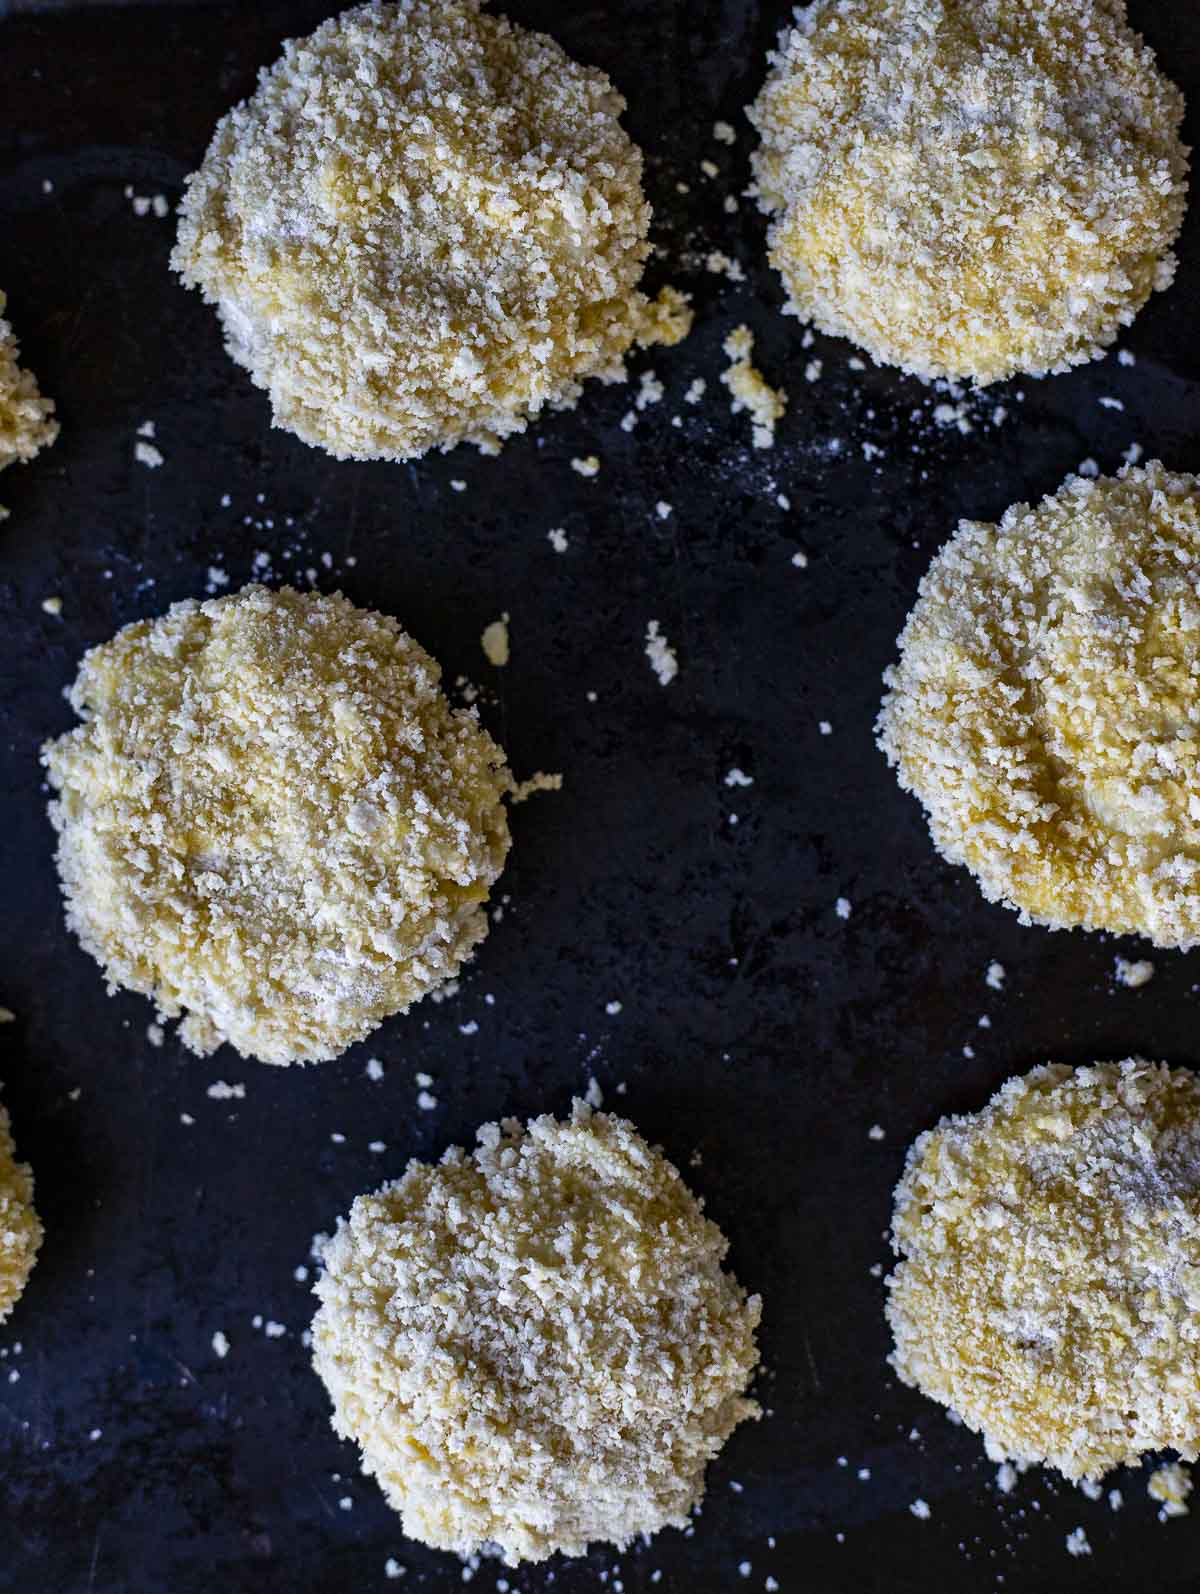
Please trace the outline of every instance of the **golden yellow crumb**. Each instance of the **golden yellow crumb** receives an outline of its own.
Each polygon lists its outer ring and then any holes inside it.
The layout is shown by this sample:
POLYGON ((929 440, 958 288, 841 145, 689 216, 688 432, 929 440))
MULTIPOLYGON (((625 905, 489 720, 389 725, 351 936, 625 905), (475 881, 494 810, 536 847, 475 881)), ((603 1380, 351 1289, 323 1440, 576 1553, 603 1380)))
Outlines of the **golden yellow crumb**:
POLYGON ((1179 1463, 1168 1463, 1158 1468, 1151 1474, 1147 1484, 1147 1494, 1160 1505, 1160 1518, 1164 1520, 1188 1515, 1190 1511, 1187 1502, 1194 1487, 1192 1478, 1186 1466, 1179 1463))
POLYGON ((530 777, 514 784, 511 792, 510 801, 512 805, 519 805, 538 793, 561 791, 564 782, 562 774, 537 771, 530 777))
POLYGON ((736 414, 744 410, 750 414, 754 447, 761 449, 773 447, 776 423, 784 414, 788 397, 784 390, 771 388, 751 361, 755 341, 748 327, 741 324, 724 341, 724 351, 730 362, 720 379, 732 395, 731 411, 736 414))
POLYGON ((510 640, 508 626, 509 615, 505 613, 500 618, 486 626, 480 637, 481 647, 489 663, 495 667, 503 667, 508 664, 510 656, 510 640))

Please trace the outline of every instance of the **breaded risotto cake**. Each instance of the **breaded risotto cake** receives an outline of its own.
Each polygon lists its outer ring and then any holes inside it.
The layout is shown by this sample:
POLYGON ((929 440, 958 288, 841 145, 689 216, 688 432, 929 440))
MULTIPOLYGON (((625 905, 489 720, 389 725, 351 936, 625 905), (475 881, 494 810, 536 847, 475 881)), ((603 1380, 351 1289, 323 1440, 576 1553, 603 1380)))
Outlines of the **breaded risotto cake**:
POLYGON ((976 1114, 945 1119, 913 1144, 896 1196, 892 1243, 901 1260, 889 1281, 888 1317, 896 1341, 891 1361, 902 1379, 951 1409, 984 1438, 992 1458, 1051 1465, 1072 1479, 1092 1478, 1166 1447, 1194 1460, 1200 1447, 1200 1084, 1192 1071, 1131 1060, 1079 1068, 1045 1066, 1010 1081, 976 1114))
POLYGON ((364 1471, 376 1477, 410 1537, 465 1556, 493 1546, 511 1563, 584 1553, 593 1541, 626 1542, 669 1525, 683 1527, 703 1493, 705 1468, 740 1421, 760 1413, 744 1392, 759 1358, 754 1338, 761 1308, 721 1266, 728 1245, 673 1166, 626 1122, 576 1103, 572 1118, 484 1125, 472 1155, 451 1148, 436 1167, 413 1161, 402 1178, 359 1200, 326 1247, 313 1335, 314 1364, 333 1398, 335 1429, 361 1446, 364 1471))
POLYGON ((1187 154, 1179 139, 1184 100, 1126 21, 1123 0, 814 0, 782 34, 765 86, 749 114, 763 140, 753 160, 759 203, 770 215, 769 252, 789 295, 787 309, 825 332, 850 338, 876 359, 926 378, 971 378, 981 385, 1021 372, 1040 376, 1098 357, 1156 289, 1170 284, 1176 263, 1170 249, 1184 215, 1187 154))
POLYGON ((881 749, 927 812, 933 844, 952 862, 967 865, 989 899, 1002 901, 1036 924, 1141 934, 1162 947, 1189 948, 1200 936, 1200 480, 1153 463, 1092 481, 1073 477, 1036 507, 1013 505, 998 525, 964 521, 931 565, 901 636, 877 728, 881 749))
POLYGON ((23 1291, 33 1267, 43 1238, 43 1229, 33 1206, 34 1186, 30 1167, 16 1160, 8 1112, 0 1105, 0 1324, 8 1317, 23 1291))
POLYGON ((342 597, 250 586, 229 598, 178 603, 157 620, 135 622, 85 656, 70 697, 84 724, 45 746, 43 759, 58 797, 50 806, 69 923, 111 984, 143 992, 169 1017, 185 1012, 183 1039, 203 1054, 227 1040, 243 1054, 276 1064, 329 1059, 454 975, 488 929, 483 905, 510 847, 504 800, 513 787, 504 756, 470 711, 452 710, 440 689, 438 665, 390 617, 358 608, 342 597))
POLYGON ((173 266, 219 310, 229 352, 270 395, 275 423, 339 457, 406 459, 467 440, 490 450, 544 408, 572 406, 585 378, 618 379, 631 344, 679 341, 691 320, 680 296, 667 289, 653 306, 639 291, 650 212, 641 187, 642 156, 618 123, 625 104, 604 74, 575 63, 553 41, 481 10, 480 0, 372 0, 322 24, 261 74, 256 94, 224 117, 184 197, 173 266))
MULTIPOLYGON (((57 439, 59 427, 54 417, 55 403, 41 395, 34 375, 19 366, 19 347, 10 323, 3 319, 7 297, 0 291, 0 472, 15 462, 28 462, 57 439)), ((7 517, 8 511, 0 505, 0 520, 7 517)))

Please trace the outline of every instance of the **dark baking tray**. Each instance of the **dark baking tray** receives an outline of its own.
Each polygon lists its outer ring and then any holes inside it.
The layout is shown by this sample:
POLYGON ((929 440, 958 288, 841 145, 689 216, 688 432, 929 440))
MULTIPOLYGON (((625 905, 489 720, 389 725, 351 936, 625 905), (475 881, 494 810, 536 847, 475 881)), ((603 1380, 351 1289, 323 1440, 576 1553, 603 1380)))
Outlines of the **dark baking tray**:
MULTIPOLYGON (((564 1110, 590 1078, 681 1164, 729 1236, 738 1276, 763 1295, 764 1421, 739 1431, 715 1465, 693 1532, 515 1574, 485 1564, 472 1579, 483 1590, 761 1590, 772 1576, 785 1594, 1194 1589, 1198 1517, 1160 1525, 1140 1471, 1118 1475, 1122 1511, 1036 1472, 1003 1498, 978 1441, 889 1375, 880 1277, 892 1189, 909 1139, 946 1111, 978 1107, 1005 1077, 1050 1057, 1072 1062, 1140 1053, 1196 1064, 1196 957, 1161 955, 1141 992, 1114 988, 1113 957, 1138 945, 1027 929, 932 854, 917 806, 900 793, 871 740, 882 672, 926 561, 956 523, 1050 491, 1086 456, 1113 470, 1131 440, 1185 470, 1200 461, 1200 205, 1188 217, 1179 278, 1121 341, 1138 359, 996 390, 1009 419, 962 434, 932 422, 928 392, 891 372, 850 368, 851 349, 782 318, 755 208, 721 209, 749 180, 745 118, 785 4, 513 0, 509 14, 608 70, 628 98, 664 253, 651 271, 694 292, 698 327, 685 345, 633 361, 666 382, 666 399, 621 431, 633 390, 593 386, 575 412, 549 418, 490 460, 465 449, 408 466, 338 464, 269 427, 266 401, 224 356, 214 317, 167 272, 172 222, 135 215, 124 190, 176 200, 219 115, 253 86, 255 70, 332 8, 314 3, 97 9, 0 21, 0 277, 29 362, 60 407, 62 440, 34 465, 3 474, 0 652, 0 1000, 18 1014, 0 1037, 5 1097, 36 1178, 47 1243, 0 1348, 0 1587, 57 1594, 299 1593, 461 1587, 458 1562, 412 1544, 336 1436, 301 1339, 314 1302, 293 1272, 355 1195, 501 1115, 564 1110), (340 1060, 301 1072, 150 1046, 144 1000, 114 996, 63 927, 36 750, 73 721, 61 697, 82 649, 204 587, 210 565, 241 586, 257 551, 394 614, 457 676, 483 686, 483 713, 520 771, 563 770, 565 790, 517 810, 504 914, 454 998, 395 1020, 340 1060), (774 452, 754 454, 717 381, 722 337, 743 320, 756 331, 760 367, 792 395, 774 452), (641 652, 651 617, 679 650, 680 677, 663 690, 641 652), (487 667, 478 636, 502 610, 512 614, 512 665, 487 667), (716 246, 745 263, 742 286, 679 262, 716 246), (167 463, 154 472, 133 461, 135 429, 150 418, 167 463), (436 1076, 437 1111, 415 1110, 417 1070, 436 1076), (213 1101, 207 1085, 244 1081, 245 1100, 213 1101), (1064 1537, 1080 1525, 1094 1554, 1070 1559, 1064 1537), (711 140, 717 116, 740 130, 733 151, 711 140), (568 461, 595 452, 603 473, 584 481, 568 461), (1002 995, 983 982, 991 959, 1008 969, 1002 995), (680 402, 695 375, 709 382, 700 406, 680 402), (735 764, 754 776, 748 790, 723 784, 735 764), (252 1327, 255 1315, 287 1325, 278 1339, 252 1327), (367 1056, 385 1060, 383 1083, 365 1079, 367 1056), (557 525, 571 538, 560 557, 545 537, 557 525)), ((1185 91, 1200 96, 1200 27, 1191 8, 1140 0, 1133 15, 1185 91)))

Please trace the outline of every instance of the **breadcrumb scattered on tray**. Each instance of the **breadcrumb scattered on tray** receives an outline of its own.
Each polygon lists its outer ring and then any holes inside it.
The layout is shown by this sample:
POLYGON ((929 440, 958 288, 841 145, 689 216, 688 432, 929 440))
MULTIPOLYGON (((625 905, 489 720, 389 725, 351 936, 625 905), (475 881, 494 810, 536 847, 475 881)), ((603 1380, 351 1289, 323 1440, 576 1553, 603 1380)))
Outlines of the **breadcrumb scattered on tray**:
POLYGON ((1179 1462, 1163 1464, 1151 1474, 1147 1484, 1147 1495, 1160 1504, 1159 1518, 1164 1521, 1188 1515, 1190 1509, 1187 1502, 1193 1489, 1193 1481, 1187 1467, 1179 1462))
POLYGON ((1155 964, 1149 959, 1130 961, 1118 956, 1115 960, 1115 977, 1118 984, 1129 989, 1138 989, 1149 983, 1155 972, 1155 964))
POLYGON ((674 649, 662 634, 658 620, 649 620, 647 627, 644 651, 660 684, 665 687, 675 679, 678 673, 678 660, 674 649))
POLYGON ((480 639, 482 649, 489 663, 494 667, 505 667, 510 661, 510 642, 508 626, 509 615, 505 613, 499 619, 492 622, 484 629, 480 639))
POLYGON ((751 361, 755 339, 747 326, 743 325, 736 328, 724 341, 724 350, 731 364, 721 373, 721 380, 731 394, 731 409, 733 413, 748 412, 752 423, 752 436, 755 449, 766 449, 773 446, 776 424, 785 412, 788 397, 783 390, 771 388, 751 361))

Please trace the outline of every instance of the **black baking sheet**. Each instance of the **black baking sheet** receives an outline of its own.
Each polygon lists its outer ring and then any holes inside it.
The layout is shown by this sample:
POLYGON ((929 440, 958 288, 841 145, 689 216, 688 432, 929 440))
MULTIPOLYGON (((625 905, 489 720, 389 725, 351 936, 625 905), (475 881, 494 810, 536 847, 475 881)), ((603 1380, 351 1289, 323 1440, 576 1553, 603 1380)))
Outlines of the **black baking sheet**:
MULTIPOLYGON (((167 271, 173 222, 134 212, 134 197, 177 199, 217 120, 279 48, 332 9, 315 3, 84 9, 0 20, 0 279, 29 364, 58 402, 63 434, 52 452, 0 480, 12 517, 0 531, 0 1001, 18 1016, 0 1035, 5 1098, 35 1177, 47 1241, 25 1297, 0 1334, 0 1587, 53 1594, 307 1594, 463 1587, 459 1563, 413 1544, 333 1430, 301 1337, 311 1315, 308 1245, 362 1192, 501 1115, 564 1111, 590 1079, 680 1164, 730 1238, 737 1275, 763 1296, 764 1422, 741 1428, 714 1466, 694 1531, 516 1573, 481 1565, 473 1589, 702 1593, 778 1586, 783 1594, 1194 1589, 1198 1517, 1160 1525, 1140 1471, 1116 1475, 1123 1510, 1035 1472, 1004 1498, 978 1441, 889 1375, 880 1277, 892 1189, 909 1139, 946 1111, 977 1108, 1003 1079, 1038 1062, 1148 1055, 1195 1065, 1198 957, 1156 955, 1153 983, 1136 993, 1114 986, 1114 955, 1142 956, 1139 944, 1027 929, 932 854, 917 806, 899 792, 871 738, 883 667, 927 561, 962 514, 985 518, 1049 491, 1086 458, 1115 470, 1131 443, 1183 470, 1200 465, 1200 207, 1184 228, 1179 278, 1120 341, 1137 359, 994 389, 965 434, 932 418, 939 396, 891 372, 852 368, 853 349, 784 320, 754 206, 722 207, 747 186, 750 137, 741 107, 754 96, 785 4, 514 0, 508 12, 610 72, 631 103, 626 122, 645 150, 659 256, 650 272, 695 294, 697 329, 681 347, 635 358, 633 388, 591 387, 575 412, 548 418, 491 460, 465 449, 409 465, 337 463, 270 428, 266 400, 225 357, 213 315, 167 271), (395 613, 446 667, 482 688, 482 712, 520 772, 562 770, 564 791, 517 809, 502 915, 454 998, 394 1020, 339 1060, 302 1072, 149 1044, 145 1001, 114 996, 63 927, 36 749, 73 722, 61 695, 84 648, 226 575, 231 591, 250 579, 260 550, 275 569, 395 613), (756 332, 758 365, 791 393, 775 450, 756 453, 718 382, 721 339, 743 321, 756 332), (679 678, 664 690, 642 652, 651 618, 678 650, 679 678), (511 614, 512 664, 488 667, 478 637, 503 610, 511 614), (628 433, 619 424, 647 368, 667 390, 628 433), (152 471, 133 460, 137 428, 150 419, 166 463, 152 471), (744 263, 741 285, 699 263, 715 247, 744 263), (437 1110, 417 1111, 415 1073, 434 1075, 437 1110), (1073 1560, 1064 1540, 1082 1525, 1094 1553, 1073 1560), (595 452, 602 473, 585 481, 568 462, 595 452), (733 150, 711 138, 718 116, 739 129, 733 150), (245 1084, 245 1099, 210 1099, 215 1081, 245 1084), (1002 994, 984 983, 991 960, 1008 970, 1002 994), (696 407, 682 397, 698 375, 709 389, 696 407)), ((1139 0, 1132 14, 1185 92, 1200 94, 1200 26, 1193 7, 1139 0)))

